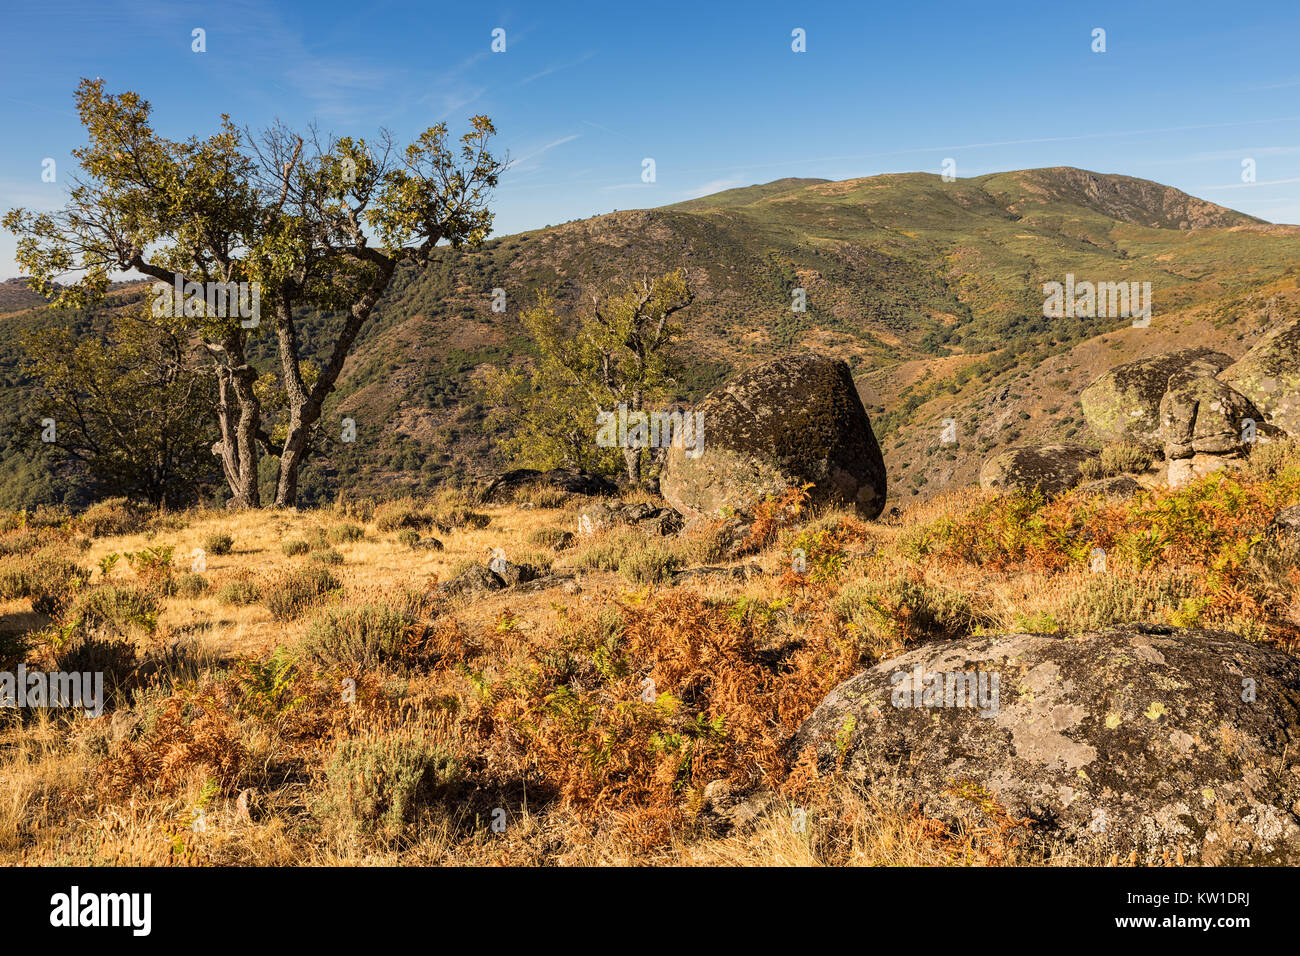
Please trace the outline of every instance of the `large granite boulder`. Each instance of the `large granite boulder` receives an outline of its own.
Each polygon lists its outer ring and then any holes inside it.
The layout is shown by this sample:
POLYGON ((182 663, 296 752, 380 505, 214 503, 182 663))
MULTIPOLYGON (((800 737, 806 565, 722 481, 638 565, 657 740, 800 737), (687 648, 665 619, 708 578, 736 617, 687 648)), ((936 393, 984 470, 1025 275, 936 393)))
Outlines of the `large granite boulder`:
POLYGON ((558 468, 545 471, 530 469, 517 469, 497 476, 484 487, 479 496, 481 501, 488 503, 512 501, 516 494, 529 489, 544 488, 568 494, 597 495, 611 495, 617 493, 618 486, 605 477, 579 470, 558 468))
POLYGON ((1238 361, 1222 371, 1219 377, 1255 404, 1267 417, 1270 422, 1293 437, 1300 437, 1300 319, 1274 328, 1238 361))
POLYGON ((1281 430, 1266 421, 1262 412, 1247 398, 1219 379, 1180 374, 1173 377, 1160 406, 1162 450, 1167 463, 1166 483, 1172 488, 1180 488, 1205 475, 1224 468, 1241 466, 1255 442, 1268 442, 1282 436, 1281 430))
POLYGON ((721 509, 747 510, 763 497, 812 482, 811 498, 814 502, 852 505, 863 517, 874 518, 883 510, 886 493, 886 475, 883 457, 846 362, 812 354, 780 358, 747 370, 705 398, 695 410, 704 416, 703 450, 698 455, 683 445, 670 446, 660 481, 661 495, 687 517, 717 514, 721 509))
POLYGON ((1079 397, 1086 421, 1095 435, 1106 443, 1133 441, 1155 449, 1160 445, 1160 425, 1159 406, 1167 390, 1170 378, 1179 373, 1212 377, 1232 363, 1232 357, 1206 348, 1192 348, 1123 364, 1110 370, 1084 389, 1079 397))
POLYGON ((838 686, 802 724, 792 744, 796 755, 812 750, 824 772, 841 765, 848 778, 945 823, 996 827, 1015 820, 1028 848, 1069 847, 1090 861, 1136 853, 1142 863, 1156 862, 1167 852, 1193 862, 1214 865, 1300 862, 1300 659, 1219 631, 1128 628, 1066 637, 1031 634, 990 635, 929 644, 863 672, 838 686))
POLYGON ((1246 435, 1248 422, 1253 425, 1255 433, 1268 427, 1262 413, 1248 398, 1218 379, 1192 375, 1177 375, 1171 379, 1169 387, 1159 405, 1161 447, 1167 460, 1189 458, 1196 454, 1236 457, 1247 453, 1250 440, 1246 435))
POLYGON ((999 453, 986 460, 980 471, 981 488, 1009 493, 1029 493, 1037 489, 1049 497, 1060 494, 1078 484, 1082 478, 1080 469, 1083 462, 1096 456, 1096 452, 1077 445, 1056 444, 1052 445, 1016 447, 999 453))

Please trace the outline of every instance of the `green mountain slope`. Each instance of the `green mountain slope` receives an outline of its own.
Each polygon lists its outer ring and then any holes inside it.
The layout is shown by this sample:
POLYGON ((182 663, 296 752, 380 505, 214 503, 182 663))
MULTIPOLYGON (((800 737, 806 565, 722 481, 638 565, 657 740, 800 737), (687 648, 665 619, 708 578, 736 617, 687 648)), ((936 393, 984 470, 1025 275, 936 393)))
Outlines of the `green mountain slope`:
MULTIPOLYGON (((1270 225, 1155 183, 1067 168, 1001 173, 947 183, 928 173, 889 175, 837 182, 791 178, 650 210, 624 211, 493 240, 472 253, 443 252, 424 274, 400 273, 349 361, 325 421, 357 420, 358 442, 346 446, 327 434, 324 453, 305 474, 305 494, 324 496, 341 487, 386 491, 502 469, 471 384, 482 366, 529 361, 517 318, 541 290, 576 308, 586 289, 612 280, 686 267, 696 280, 697 302, 687 313, 677 398, 697 397, 736 368, 794 348, 817 348, 849 360, 885 449, 895 504, 949 483, 972 481, 984 456, 1017 440, 1082 437, 1076 391, 1107 367, 1140 355, 1186 345, 1191 335, 1237 355, 1250 346, 1261 296, 1288 299, 1300 260, 1300 227, 1270 225), (1042 285, 1070 274, 1080 281, 1151 282, 1155 309, 1150 328, 1134 329, 1128 319, 1044 318, 1042 285), (947 416, 959 420, 959 444, 939 446, 939 428, 947 416), (491 312, 491 291, 499 286, 508 294, 505 314, 491 312), (807 311, 791 311, 794 289, 805 289, 807 311)), ((337 316, 304 316, 308 345, 320 344, 337 316)), ((271 370, 269 341, 257 364, 271 370)))

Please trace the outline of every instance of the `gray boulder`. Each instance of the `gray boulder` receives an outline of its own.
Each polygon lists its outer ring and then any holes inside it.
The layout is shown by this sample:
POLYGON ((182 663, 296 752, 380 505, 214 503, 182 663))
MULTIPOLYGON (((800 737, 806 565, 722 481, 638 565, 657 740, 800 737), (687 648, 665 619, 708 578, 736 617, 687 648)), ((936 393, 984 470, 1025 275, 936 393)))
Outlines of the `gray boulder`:
POLYGON ((981 468, 980 480, 981 488, 1009 493, 1028 493, 1038 489, 1048 497, 1060 494, 1081 482, 1080 468, 1083 462, 1096 456, 1096 452, 1078 445, 1056 444, 1012 448, 990 457, 981 468))
POLYGON ((1080 401, 1086 421, 1095 435, 1106 443, 1132 441, 1154 448, 1160 445, 1160 405, 1172 377, 1177 374, 1213 377, 1233 362, 1231 356, 1206 348, 1192 348, 1127 363, 1113 368, 1084 389, 1080 395, 1080 401))
POLYGON ((480 500, 487 503, 511 501, 520 492, 533 488, 548 488, 568 494, 597 495, 611 495, 618 491, 617 485, 605 477, 574 469, 554 469, 543 471, 532 469, 516 469, 496 477, 484 487, 480 494, 480 500))
POLYGON ((1156 862, 1166 851, 1205 864, 1300 864, 1300 659, 1219 631, 1129 628, 1067 637, 1030 634, 991 635, 926 645, 855 676, 837 687, 800 726, 792 745, 797 755, 811 747, 827 772, 840 762, 848 778, 953 826, 1017 822, 1027 848, 1072 848, 1087 862, 1136 852, 1141 862, 1156 862), (934 699, 935 675, 943 688, 934 699))
POLYGON ((706 397, 696 410, 704 415, 703 453, 693 458, 685 447, 669 447, 660 481, 663 498, 685 516, 715 515, 723 509, 748 510, 761 498, 810 483, 813 502, 852 505, 863 517, 876 518, 885 507, 886 475, 882 454, 846 362, 812 354, 777 359, 750 369, 706 397))
POLYGON ((475 564, 468 568, 455 578, 438 586, 438 593, 445 596, 474 596, 503 589, 506 585, 504 581, 488 568, 482 565, 475 564))
POLYGON ((1300 319, 1274 328, 1240 360, 1223 370, 1219 377, 1247 398, 1265 414, 1270 422, 1293 437, 1300 437, 1300 319))
POLYGON ((1248 398, 1218 379, 1192 375, 1177 375, 1172 377, 1168 388, 1159 405, 1161 446, 1166 460, 1187 458, 1200 454, 1239 457, 1248 452, 1248 442, 1244 435, 1248 421, 1254 424, 1257 431, 1269 429, 1262 414, 1248 398))
POLYGON ((1117 475, 1100 479, 1080 484, 1074 490, 1074 495, 1081 497, 1102 497, 1126 500, 1134 497, 1143 490, 1143 486, 1131 475, 1117 475))

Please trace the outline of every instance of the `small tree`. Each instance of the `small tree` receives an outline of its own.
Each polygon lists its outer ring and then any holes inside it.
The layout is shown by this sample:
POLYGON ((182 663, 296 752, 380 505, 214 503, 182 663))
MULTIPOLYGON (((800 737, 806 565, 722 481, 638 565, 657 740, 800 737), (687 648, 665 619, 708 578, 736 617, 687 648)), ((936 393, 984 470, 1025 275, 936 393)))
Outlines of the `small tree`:
POLYGON ((146 311, 112 316, 102 335, 77 337, 67 329, 44 330, 23 337, 27 371, 38 383, 37 417, 50 423, 41 425, 46 441, 83 466, 95 492, 141 497, 153 505, 183 506, 195 502, 204 489, 220 483, 211 456, 210 385, 191 365, 189 332, 173 321, 157 321, 146 311))
POLYGON ((258 447, 279 455, 276 505, 296 505, 298 476, 313 429, 360 332, 402 262, 425 267, 439 242, 455 247, 480 244, 492 227, 486 199, 504 167, 486 148, 495 130, 486 116, 473 117, 457 151, 448 145, 446 124, 433 125, 402 151, 381 131, 377 148, 350 138, 321 140, 313 130, 303 137, 277 125, 258 139, 222 117, 221 131, 205 139, 170 141, 153 132, 149 103, 133 93, 105 95, 102 80, 82 80, 75 99, 90 144, 73 152, 82 166, 64 210, 46 215, 15 208, 4 217, 4 225, 19 236, 17 259, 60 305, 84 306, 101 298, 113 273, 132 269, 169 287, 194 283, 204 290, 243 282, 258 290, 258 317, 186 298, 182 312, 215 368, 217 387, 214 405, 222 439, 216 445, 236 506, 259 506, 258 447), (258 370, 248 360, 248 340, 268 326, 274 329, 279 359, 278 374, 287 409, 283 438, 276 447, 263 426, 258 370), (307 309, 343 311, 324 365, 310 376, 301 362, 296 311, 307 309), (72 273, 77 281, 58 287, 54 280, 72 273))
MULTIPOLYGON (((495 407, 495 420, 512 430, 505 446, 524 462, 547 465, 564 463, 610 471, 619 453, 598 447, 595 440, 598 413, 615 413, 621 404, 630 413, 643 411, 648 401, 664 392, 671 383, 668 373, 669 346, 683 329, 672 321, 674 315, 691 304, 695 296, 682 269, 654 278, 645 278, 610 294, 595 293, 573 329, 558 315, 550 298, 543 297, 520 318, 539 355, 530 375, 522 371, 490 373, 484 384, 488 399, 495 407)), ((632 484, 642 482, 646 449, 626 446, 621 451, 623 469, 632 484)))

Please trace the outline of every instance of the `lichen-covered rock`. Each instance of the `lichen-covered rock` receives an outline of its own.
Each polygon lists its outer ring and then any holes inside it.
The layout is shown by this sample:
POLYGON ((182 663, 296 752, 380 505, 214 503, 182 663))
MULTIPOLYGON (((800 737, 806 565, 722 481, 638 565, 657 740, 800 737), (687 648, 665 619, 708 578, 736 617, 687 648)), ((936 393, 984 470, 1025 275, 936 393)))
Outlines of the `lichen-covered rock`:
POLYGON ((1254 403, 1267 417, 1270 422, 1293 437, 1300 437, 1300 319, 1281 325, 1271 331, 1238 361, 1222 371, 1219 377, 1254 403))
POLYGON ((862 517, 876 518, 884 508, 887 475, 880 450, 846 362, 812 354, 777 359, 748 370, 708 396, 696 409, 704 418, 703 453, 694 458, 686 447, 670 447, 660 481, 661 494, 685 516, 714 515, 723 509, 748 510, 763 497, 812 482, 813 502, 853 505, 862 517))
POLYGON ((1170 378, 1169 386, 1159 405, 1161 445, 1166 460, 1189 458, 1196 454, 1236 457, 1248 453, 1250 440, 1246 435, 1248 428, 1255 433, 1269 428, 1260 410, 1245 396, 1220 380, 1203 376, 1178 374, 1170 378))
POLYGON ((1170 378, 1179 373, 1212 377, 1232 363, 1232 357, 1206 348, 1194 348, 1159 355, 1117 366, 1086 387, 1079 396, 1086 421, 1095 435, 1106 443, 1133 441, 1153 448, 1160 447, 1160 404, 1167 390, 1170 378))
POLYGON ((981 488, 1009 493, 1028 493, 1037 489, 1047 496, 1055 496, 1077 485, 1081 479, 1080 467, 1084 461, 1096 456, 1096 452, 1078 445, 1057 444, 1011 448, 987 459, 980 472, 981 488))
POLYGON ((518 469, 499 475, 485 486, 480 494, 480 500, 487 502, 503 502, 513 500, 514 496, 527 489, 546 488, 569 494, 596 495, 609 495, 617 492, 619 487, 607 478, 580 470, 556 468, 545 471, 530 469, 518 469))
POLYGON ((1300 505, 1294 505, 1279 510, 1274 516, 1265 532, 1271 537, 1295 539, 1300 542, 1300 505))
POLYGON ((589 529, 593 533, 601 529, 630 524, 650 536, 670 536, 681 530, 683 523, 682 516, 672 509, 656 507, 643 502, 623 503, 598 502, 583 510, 579 520, 579 528, 583 531, 589 529))
POLYGON ((1144 488, 1132 475, 1116 475, 1110 477, 1094 480, 1077 486, 1074 490, 1075 496, 1086 497, 1097 496, 1120 499, 1128 499, 1137 495, 1144 488))
POLYGON ((518 564, 508 561, 500 561, 491 570, 502 582, 507 587, 512 587, 536 579, 539 575, 538 569, 528 564, 518 564))
POLYGON ((1016 820, 1029 848, 1070 847, 1088 862, 1136 852, 1141 862, 1156 862, 1166 852, 1209 865, 1300 862, 1300 660, 1286 653, 1220 632, 1166 628, 1055 636, 1021 634, 984 636, 927 645, 865 671, 838 686, 801 725, 792 745, 797 755, 812 749, 823 771, 840 764, 847 777, 953 827, 961 821, 993 826, 1016 820), (933 691, 936 674, 943 688, 935 701, 933 691))
POLYGON ((475 563, 453 579, 438 586, 438 593, 445 596, 474 596, 502 589, 506 586, 504 581, 488 568, 475 563))

